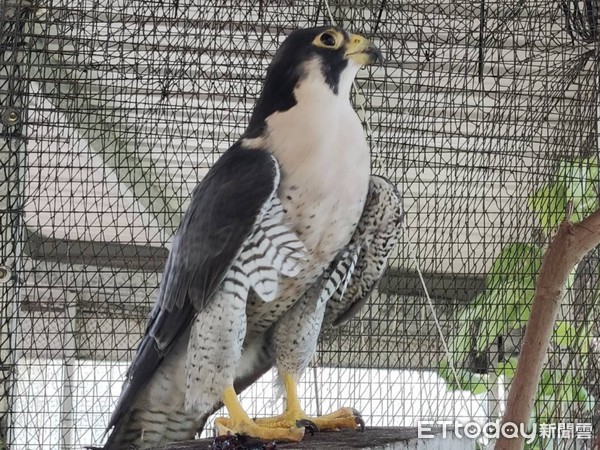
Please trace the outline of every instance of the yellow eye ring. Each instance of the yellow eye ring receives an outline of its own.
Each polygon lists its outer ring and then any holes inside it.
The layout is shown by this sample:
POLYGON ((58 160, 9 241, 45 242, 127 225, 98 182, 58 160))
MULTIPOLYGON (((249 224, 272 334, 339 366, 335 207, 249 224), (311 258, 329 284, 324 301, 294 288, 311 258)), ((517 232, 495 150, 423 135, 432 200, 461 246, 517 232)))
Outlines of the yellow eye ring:
POLYGON ((332 28, 325 31, 318 35, 313 41, 313 45, 323 48, 332 49, 339 49, 344 42, 344 35, 335 29, 332 28))

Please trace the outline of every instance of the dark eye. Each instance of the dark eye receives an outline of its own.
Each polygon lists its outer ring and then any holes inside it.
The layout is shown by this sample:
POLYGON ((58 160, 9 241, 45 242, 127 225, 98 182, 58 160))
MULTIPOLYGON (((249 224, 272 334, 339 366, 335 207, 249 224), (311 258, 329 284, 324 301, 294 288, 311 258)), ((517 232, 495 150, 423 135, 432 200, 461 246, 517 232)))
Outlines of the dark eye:
POLYGON ((336 45, 336 41, 335 37, 331 34, 326 32, 321 35, 320 40, 323 45, 329 47, 333 47, 336 45))

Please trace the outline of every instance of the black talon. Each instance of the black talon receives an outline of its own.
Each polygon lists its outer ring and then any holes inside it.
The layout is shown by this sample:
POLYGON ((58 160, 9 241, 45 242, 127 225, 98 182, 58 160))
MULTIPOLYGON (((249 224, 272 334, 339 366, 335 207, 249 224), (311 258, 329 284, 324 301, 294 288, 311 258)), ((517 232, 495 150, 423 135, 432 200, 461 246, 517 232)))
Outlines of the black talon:
POLYGON ((311 436, 313 436, 315 432, 319 432, 319 429, 315 423, 307 419, 301 419, 296 421, 296 426, 300 428, 303 427, 309 432, 311 436))
POLYGON ((361 413, 356 412, 355 415, 355 421, 358 426, 359 426, 359 430, 360 432, 364 432, 366 428, 366 427, 365 423, 360 414, 361 413))

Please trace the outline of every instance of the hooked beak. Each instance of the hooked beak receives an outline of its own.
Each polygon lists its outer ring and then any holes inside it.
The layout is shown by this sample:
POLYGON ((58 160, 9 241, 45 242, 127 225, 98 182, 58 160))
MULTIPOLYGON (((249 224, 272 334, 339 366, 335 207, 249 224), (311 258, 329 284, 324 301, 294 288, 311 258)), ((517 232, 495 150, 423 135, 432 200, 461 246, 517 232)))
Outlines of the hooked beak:
POLYGON ((368 40, 362 36, 354 34, 351 34, 349 38, 349 42, 346 46, 346 50, 345 57, 352 60, 359 65, 362 66, 373 64, 384 61, 381 51, 368 40))

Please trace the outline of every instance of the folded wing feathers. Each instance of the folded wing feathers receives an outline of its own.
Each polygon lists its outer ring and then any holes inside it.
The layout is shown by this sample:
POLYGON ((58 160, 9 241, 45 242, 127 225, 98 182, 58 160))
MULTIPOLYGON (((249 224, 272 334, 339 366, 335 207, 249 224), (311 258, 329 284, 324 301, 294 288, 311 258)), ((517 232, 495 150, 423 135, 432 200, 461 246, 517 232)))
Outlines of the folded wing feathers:
POLYGON ((375 176, 371 176, 369 195, 361 218, 350 243, 356 245, 362 242, 361 251, 352 276, 344 293, 334 292, 328 302, 327 322, 333 325, 338 325, 346 321, 357 313, 373 291, 384 272, 389 258, 403 231, 402 223, 404 218, 402 198, 396 187, 386 179, 375 176))
POLYGON ((355 245, 350 245, 341 253, 337 263, 333 268, 324 285, 318 301, 317 307, 319 307, 330 299, 334 293, 342 297, 350 281, 356 265, 360 251, 360 247, 355 245))
POLYGON ((250 288, 250 280, 246 275, 239 261, 236 261, 228 271, 223 281, 222 288, 219 292, 226 295, 233 295, 243 299, 247 298, 248 292, 250 288))
POLYGON ((295 233, 285 226, 283 222, 284 214, 281 202, 274 196, 265 206, 262 217, 257 224, 254 232, 246 243, 240 255, 239 260, 244 271, 249 280, 252 287, 262 300, 267 302, 276 300, 280 275, 292 277, 298 275, 302 267, 302 263, 306 258, 306 251, 304 245, 298 238, 295 233))

